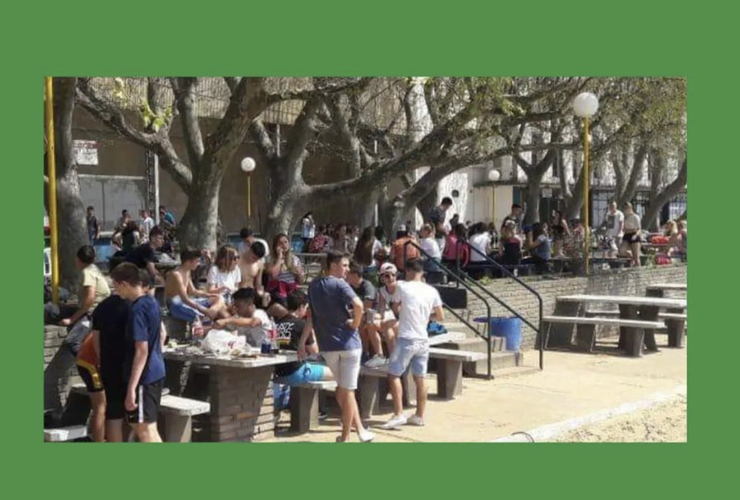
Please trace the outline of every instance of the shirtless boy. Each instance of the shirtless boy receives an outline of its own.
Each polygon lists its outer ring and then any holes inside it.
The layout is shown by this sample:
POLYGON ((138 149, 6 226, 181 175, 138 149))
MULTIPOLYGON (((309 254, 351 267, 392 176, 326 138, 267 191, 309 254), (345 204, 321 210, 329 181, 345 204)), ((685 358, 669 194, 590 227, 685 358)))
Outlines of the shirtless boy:
POLYGON ((240 261, 240 267, 242 278, 239 288, 252 288, 260 299, 265 308, 268 304, 264 301, 269 300, 269 294, 264 294, 263 285, 263 277, 265 265, 265 249, 262 243, 255 241, 252 245, 245 250, 240 261))
POLYGON ((168 274, 165 286, 165 298, 170 315, 184 321, 191 322, 200 316, 206 316, 212 320, 228 317, 224 300, 219 294, 210 294, 196 289, 192 281, 192 272, 199 266, 201 255, 200 251, 186 250, 181 253, 181 265, 168 274))

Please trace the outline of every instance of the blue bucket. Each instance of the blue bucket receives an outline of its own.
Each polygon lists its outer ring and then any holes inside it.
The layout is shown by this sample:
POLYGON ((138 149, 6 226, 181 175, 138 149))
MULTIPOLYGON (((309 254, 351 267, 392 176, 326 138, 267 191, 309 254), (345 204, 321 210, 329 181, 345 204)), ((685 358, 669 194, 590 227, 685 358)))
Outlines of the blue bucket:
MULTIPOLYGON (((504 337, 506 340, 506 351, 519 351, 521 346, 521 327, 522 323, 520 318, 514 317, 490 317, 490 332, 492 336, 504 337)), ((483 317, 481 318, 475 318, 475 322, 485 323, 489 318, 483 317)))

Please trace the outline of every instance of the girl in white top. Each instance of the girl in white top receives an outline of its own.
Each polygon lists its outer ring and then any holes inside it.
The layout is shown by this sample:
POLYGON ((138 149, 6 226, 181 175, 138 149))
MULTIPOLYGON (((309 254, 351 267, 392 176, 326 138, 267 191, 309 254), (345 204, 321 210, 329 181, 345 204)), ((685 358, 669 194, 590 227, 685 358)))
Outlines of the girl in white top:
POLYGON ((424 252, 431 259, 441 260, 441 251, 438 242, 434 238, 433 230, 431 225, 425 224, 421 229, 420 236, 421 234, 420 246, 424 252))
POLYGON ((491 246, 491 234, 487 231, 484 223, 476 223, 471 229, 471 235, 469 239, 469 244, 479 252, 471 251, 470 254, 470 262, 486 262, 486 257, 491 251, 490 244, 491 246))
POLYGON ((241 280, 241 272, 238 265, 239 257, 236 248, 230 245, 225 245, 219 249, 216 259, 216 264, 210 268, 207 279, 208 292, 221 294, 225 299, 228 305, 230 301, 230 297, 239 287, 241 280))

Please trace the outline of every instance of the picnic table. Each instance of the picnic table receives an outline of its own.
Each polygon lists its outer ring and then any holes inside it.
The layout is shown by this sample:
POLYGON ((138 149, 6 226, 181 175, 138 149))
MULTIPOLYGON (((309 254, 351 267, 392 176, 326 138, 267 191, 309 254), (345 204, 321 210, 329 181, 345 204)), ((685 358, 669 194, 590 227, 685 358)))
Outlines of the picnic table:
MULTIPOLYGON (((677 299, 654 297, 624 296, 578 295, 557 297, 558 306, 560 315, 577 316, 583 305, 590 303, 617 304, 619 308, 619 318, 628 324, 630 320, 658 322, 661 308, 671 313, 683 313, 688 305, 686 299, 677 299)), ((658 351, 655 341, 655 328, 637 328, 633 326, 620 326, 620 332, 619 347, 627 352, 627 356, 638 357, 642 356, 642 344, 646 345, 649 351, 658 351)), ((682 339, 673 339, 669 338, 669 346, 681 347, 682 339)))
POLYGON ((211 409, 209 417, 212 441, 260 441, 274 437, 275 425, 273 392, 271 383, 275 366, 299 360, 296 353, 288 351, 269 355, 262 354, 252 358, 237 358, 187 353, 182 349, 166 350, 163 355, 168 367, 179 372, 186 363, 209 367, 208 393, 211 409))
POLYGON ((665 291, 687 291, 687 284, 675 283, 661 283, 657 284, 653 284, 646 287, 646 295, 654 297, 664 297, 665 291))

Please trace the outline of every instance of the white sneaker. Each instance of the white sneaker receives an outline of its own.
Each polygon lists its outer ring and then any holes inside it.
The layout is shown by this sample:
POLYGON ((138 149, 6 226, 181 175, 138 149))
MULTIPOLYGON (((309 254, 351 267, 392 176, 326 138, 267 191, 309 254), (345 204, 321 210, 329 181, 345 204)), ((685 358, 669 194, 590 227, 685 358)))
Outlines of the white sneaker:
POLYGON ((359 433, 359 438, 360 442, 367 443, 365 442, 370 442, 375 438, 375 434, 367 430, 363 430, 363 431, 359 433))
POLYGON ((384 424, 379 427, 382 429, 388 430, 395 429, 407 423, 407 419, 405 415, 401 414, 402 415, 395 415, 388 421, 384 424))
POLYGON ((414 415, 408 418, 407 420, 407 424, 409 425, 420 426, 425 426, 423 418, 418 416, 419 415, 414 414, 414 415))
POLYGON ((375 355, 369 360, 365 363, 365 366, 369 368, 378 368, 383 366, 387 363, 387 359, 384 357, 379 355, 375 355))

